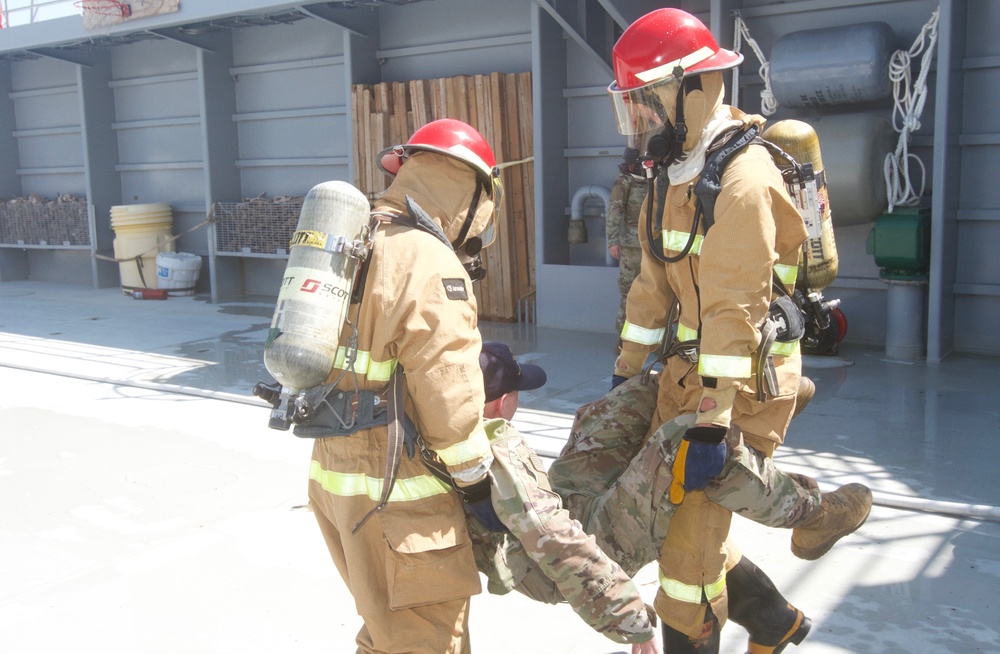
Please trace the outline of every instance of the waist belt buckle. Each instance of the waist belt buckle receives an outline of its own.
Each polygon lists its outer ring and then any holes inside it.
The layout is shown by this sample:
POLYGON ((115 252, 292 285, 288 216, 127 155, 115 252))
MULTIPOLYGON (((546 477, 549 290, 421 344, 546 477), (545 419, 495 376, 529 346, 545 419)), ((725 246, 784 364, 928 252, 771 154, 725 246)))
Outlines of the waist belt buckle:
POLYGON ((677 354, 682 360, 695 365, 699 359, 699 347, 695 345, 683 346, 677 348, 677 354))

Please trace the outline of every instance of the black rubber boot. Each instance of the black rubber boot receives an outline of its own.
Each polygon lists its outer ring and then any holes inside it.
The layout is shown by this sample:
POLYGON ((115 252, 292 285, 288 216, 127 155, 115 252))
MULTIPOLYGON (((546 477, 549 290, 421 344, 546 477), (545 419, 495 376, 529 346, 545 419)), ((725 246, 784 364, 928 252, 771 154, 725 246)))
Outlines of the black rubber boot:
POLYGON ((746 629, 749 634, 748 654, 778 654, 784 651, 789 643, 799 645, 811 629, 811 620, 784 598, 767 575, 744 555, 740 561, 727 575, 726 581, 729 603, 729 618, 746 629))
POLYGON ((664 621, 662 625, 664 654, 718 654, 720 649, 720 627, 709 605, 706 609, 705 623, 701 636, 697 638, 692 638, 670 627, 664 621))

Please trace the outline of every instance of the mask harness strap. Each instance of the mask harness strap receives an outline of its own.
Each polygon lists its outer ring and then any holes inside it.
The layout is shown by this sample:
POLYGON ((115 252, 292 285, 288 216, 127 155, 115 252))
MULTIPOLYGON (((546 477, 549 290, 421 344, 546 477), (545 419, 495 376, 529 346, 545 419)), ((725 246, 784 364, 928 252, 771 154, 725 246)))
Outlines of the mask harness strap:
MULTIPOLYGON (((683 145, 687 135, 687 129, 684 117, 684 97, 687 81, 682 79, 679 85, 676 102, 676 129, 668 121, 661 133, 652 138, 647 146, 647 153, 651 160, 647 166, 648 185, 647 197, 656 199, 656 220, 654 226, 653 213, 653 202, 647 202, 646 233, 651 254, 658 260, 664 263, 675 263, 687 256, 693 244, 701 215, 700 203, 696 208, 688 240, 678 255, 668 256, 664 253, 662 242, 662 220, 668 183, 663 182, 664 172, 671 164, 684 159, 683 145), (654 230, 660 234, 659 238, 654 238, 654 230), (660 184, 654 184, 657 177, 661 178, 660 184)), ((673 73, 675 77, 683 78, 683 70, 678 67, 673 73)), ((700 80, 696 77, 690 79, 697 81, 700 88, 700 80)))
POLYGON ((465 242, 465 239, 471 227, 483 188, 482 184, 477 183, 476 188, 467 213, 465 221, 456 239, 451 244, 452 248, 456 250, 465 242))

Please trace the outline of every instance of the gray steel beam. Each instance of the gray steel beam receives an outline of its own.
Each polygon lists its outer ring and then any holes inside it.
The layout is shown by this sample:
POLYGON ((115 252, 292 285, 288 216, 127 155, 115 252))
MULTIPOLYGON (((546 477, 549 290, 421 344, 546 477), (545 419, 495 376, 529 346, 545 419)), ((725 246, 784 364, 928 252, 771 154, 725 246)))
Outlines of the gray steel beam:
POLYGON ((295 8, 312 17, 330 22, 358 36, 370 37, 377 35, 378 25, 378 14, 376 9, 351 8, 345 7, 336 8, 326 3, 320 4, 300 5, 295 8))
POLYGON ((593 47, 588 39, 575 28, 571 24, 568 18, 556 7, 547 0, 534 0, 535 4, 545 11, 552 19, 556 21, 565 33, 587 54, 593 57, 599 64, 609 77, 613 77, 613 72, 611 66, 607 60, 593 47))

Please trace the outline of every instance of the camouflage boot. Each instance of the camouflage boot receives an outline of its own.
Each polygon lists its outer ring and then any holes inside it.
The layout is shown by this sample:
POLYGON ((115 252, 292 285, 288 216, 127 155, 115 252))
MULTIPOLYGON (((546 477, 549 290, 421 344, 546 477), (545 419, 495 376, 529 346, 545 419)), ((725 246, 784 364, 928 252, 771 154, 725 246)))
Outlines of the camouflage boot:
POLYGON ((794 526, 791 541, 791 550, 797 557, 807 560, 814 560, 820 558, 841 538, 854 532, 867 520, 872 504, 872 495, 870 489, 862 484, 852 483, 841 487, 830 493, 823 493, 820 506, 809 514, 803 521, 794 526))
POLYGON ((727 573, 727 580, 729 618, 747 630, 749 635, 748 654, 781 654, 789 643, 799 645, 810 632, 812 621, 786 600, 763 571, 744 556, 734 568, 727 573))

